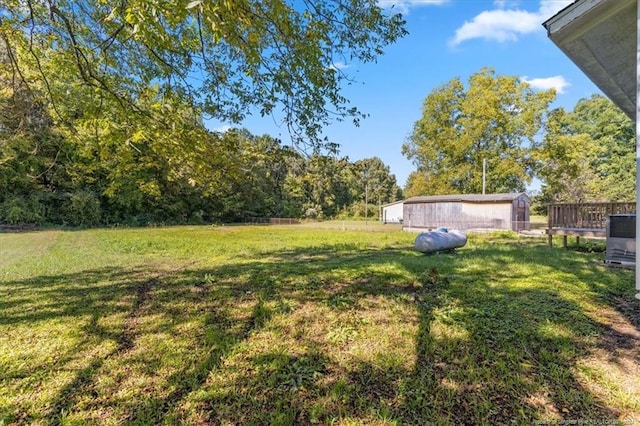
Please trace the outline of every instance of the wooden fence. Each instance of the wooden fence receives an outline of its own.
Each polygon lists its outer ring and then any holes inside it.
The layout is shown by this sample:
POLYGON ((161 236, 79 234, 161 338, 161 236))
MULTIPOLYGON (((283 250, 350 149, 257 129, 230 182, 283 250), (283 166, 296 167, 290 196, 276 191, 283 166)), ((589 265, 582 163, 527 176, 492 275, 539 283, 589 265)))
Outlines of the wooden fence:
POLYGON ((275 218, 269 217, 267 218, 263 217, 258 218, 245 218, 241 223, 245 224, 260 225, 289 225, 300 224, 302 220, 295 218, 275 218))

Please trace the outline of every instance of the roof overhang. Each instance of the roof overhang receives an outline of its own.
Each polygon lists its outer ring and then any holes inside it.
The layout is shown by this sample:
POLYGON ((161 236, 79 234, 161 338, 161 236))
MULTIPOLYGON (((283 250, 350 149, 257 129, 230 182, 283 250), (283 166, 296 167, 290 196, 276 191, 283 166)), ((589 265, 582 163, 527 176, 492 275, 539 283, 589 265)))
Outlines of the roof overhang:
POLYGON ((637 0, 578 0, 543 23, 551 40, 592 80, 595 85, 632 119, 636 119, 636 93, 637 29, 637 0))

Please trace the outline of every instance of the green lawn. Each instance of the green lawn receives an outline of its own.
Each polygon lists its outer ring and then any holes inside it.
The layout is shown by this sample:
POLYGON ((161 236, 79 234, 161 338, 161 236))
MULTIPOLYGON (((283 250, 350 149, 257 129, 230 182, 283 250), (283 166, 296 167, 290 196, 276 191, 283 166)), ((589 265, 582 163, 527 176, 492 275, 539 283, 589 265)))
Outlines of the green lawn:
POLYGON ((454 253, 426 256, 413 250, 414 234, 399 232, 395 228, 355 231, 328 228, 264 227, 191 227, 11 233, 0 234, 0 424, 9 424, 423 424, 526 424, 562 421, 640 421, 640 318, 632 271, 602 267, 601 242, 565 249, 546 247, 546 239, 519 237, 509 234, 471 235, 468 244, 454 253))

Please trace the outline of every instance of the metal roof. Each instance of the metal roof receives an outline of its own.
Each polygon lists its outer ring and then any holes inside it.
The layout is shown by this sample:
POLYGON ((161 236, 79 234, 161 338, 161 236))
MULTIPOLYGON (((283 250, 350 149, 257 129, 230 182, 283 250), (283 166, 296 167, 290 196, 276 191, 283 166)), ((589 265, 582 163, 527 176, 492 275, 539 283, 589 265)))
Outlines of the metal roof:
POLYGON ((384 204, 380 207, 388 207, 390 206, 404 203, 404 200, 399 200, 397 201, 385 204, 384 204))
POLYGON ((636 110, 637 12, 637 0, 577 0, 543 23, 549 37, 587 76, 596 86, 633 120, 635 120, 636 110))
POLYGON ((404 201, 407 204, 427 203, 450 202, 486 203, 489 202, 511 202, 516 199, 523 196, 529 198, 525 193, 499 193, 497 194, 465 194, 447 195, 425 196, 419 196, 410 198, 404 201))

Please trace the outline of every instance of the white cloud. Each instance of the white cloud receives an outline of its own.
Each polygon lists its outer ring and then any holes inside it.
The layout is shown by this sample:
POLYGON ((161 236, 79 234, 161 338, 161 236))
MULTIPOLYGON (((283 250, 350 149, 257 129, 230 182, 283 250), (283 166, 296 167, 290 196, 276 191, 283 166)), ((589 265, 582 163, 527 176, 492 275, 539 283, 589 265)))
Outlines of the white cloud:
POLYGON ((494 40, 499 42, 514 41, 521 35, 543 30, 542 23, 574 0, 541 0, 538 11, 533 12, 517 9, 505 9, 506 1, 496 0, 497 9, 482 12, 471 20, 466 22, 456 30, 455 36, 451 39, 450 43, 453 47, 465 41, 478 38, 488 40, 494 40))
POLYGON ((334 63, 329 67, 335 70, 339 70, 349 68, 352 66, 350 65, 340 61, 334 63))
POLYGON ((499 41, 500 42, 511 41, 515 41, 519 34, 534 32, 540 24, 536 15, 525 11, 515 10, 500 10, 485 11, 474 17, 472 21, 465 22, 462 27, 458 28, 454 38, 451 43, 457 45, 466 40, 477 38, 481 38, 499 41))
POLYGON ((528 83, 532 88, 542 90, 546 90, 554 88, 558 94, 562 94, 565 92, 565 88, 571 85, 562 75, 552 76, 554 77, 542 78, 535 78, 529 79, 526 76, 522 77, 522 81, 528 83))
POLYGON ((426 6, 441 5, 449 2, 452 0, 378 0, 378 5, 385 9, 393 9, 394 13, 395 11, 404 15, 408 14, 410 9, 415 7, 426 6))
POLYGON ((223 124, 225 125, 222 125, 213 129, 214 132, 221 133, 225 133, 232 129, 233 128, 229 125, 223 124))
POLYGON ((558 12, 576 0, 542 0, 541 3, 539 13, 544 21, 550 18, 558 12))

